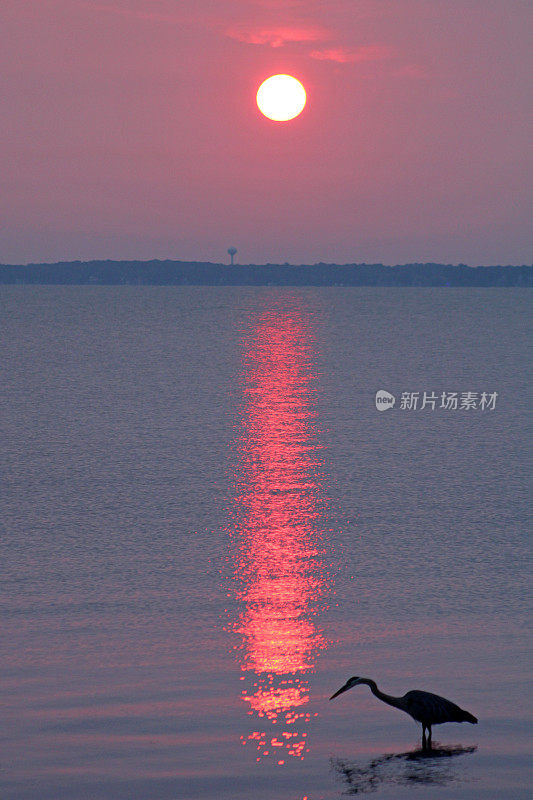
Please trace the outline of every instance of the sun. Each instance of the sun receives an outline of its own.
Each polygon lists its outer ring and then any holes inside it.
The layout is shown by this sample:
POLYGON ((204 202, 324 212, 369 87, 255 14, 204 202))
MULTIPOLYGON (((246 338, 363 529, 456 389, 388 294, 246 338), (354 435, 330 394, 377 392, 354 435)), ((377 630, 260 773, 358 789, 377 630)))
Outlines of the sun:
POLYGON ((266 79, 259 87, 256 98, 259 109, 269 119, 280 122, 291 120, 300 114, 306 103, 306 93, 303 85, 294 77, 284 74, 277 74, 266 79))

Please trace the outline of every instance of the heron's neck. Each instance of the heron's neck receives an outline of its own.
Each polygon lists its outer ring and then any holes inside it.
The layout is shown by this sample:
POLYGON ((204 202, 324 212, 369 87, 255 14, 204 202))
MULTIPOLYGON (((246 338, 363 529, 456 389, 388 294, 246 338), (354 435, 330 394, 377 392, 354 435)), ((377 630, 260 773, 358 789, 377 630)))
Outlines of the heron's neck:
POLYGON ((364 683, 370 687, 372 693, 378 698, 384 702, 392 706, 403 710, 404 706, 403 702, 403 698, 399 697, 394 697, 386 694, 381 691, 374 680, 366 678, 360 679, 360 683, 364 683))

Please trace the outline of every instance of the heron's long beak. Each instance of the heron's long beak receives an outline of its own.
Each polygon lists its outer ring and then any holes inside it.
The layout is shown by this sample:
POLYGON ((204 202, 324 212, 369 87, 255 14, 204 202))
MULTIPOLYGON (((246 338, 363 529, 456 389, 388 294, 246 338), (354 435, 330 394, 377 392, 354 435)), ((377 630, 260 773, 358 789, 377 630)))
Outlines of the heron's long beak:
POLYGON ((346 691, 351 687, 346 684, 345 684, 338 690, 329 698, 331 700, 346 691))

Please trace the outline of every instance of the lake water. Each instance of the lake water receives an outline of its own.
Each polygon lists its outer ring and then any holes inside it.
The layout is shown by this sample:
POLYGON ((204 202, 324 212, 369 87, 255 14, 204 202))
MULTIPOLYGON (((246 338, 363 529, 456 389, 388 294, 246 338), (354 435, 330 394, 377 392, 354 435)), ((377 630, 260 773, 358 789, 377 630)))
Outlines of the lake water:
POLYGON ((530 294, 527 290, 333 288, 329 289, 98 287, 1 287, 2 585, 3 630, 0 665, 3 698, 0 785, 3 800, 204 800, 327 800, 372 791, 385 798, 491 800, 531 796, 531 674, 528 654, 529 574, 526 416, 530 405, 527 352, 530 294), (478 726, 448 724, 434 728, 435 753, 420 753, 420 728, 405 714, 382 703, 362 685, 329 702, 328 697, 352 675, 372 677, 384 691, 397 696, 414 687, 442 694, 479 717, 478 726), (381 388, 397 397, 393 409, 377 411, 374 397, 381 388))

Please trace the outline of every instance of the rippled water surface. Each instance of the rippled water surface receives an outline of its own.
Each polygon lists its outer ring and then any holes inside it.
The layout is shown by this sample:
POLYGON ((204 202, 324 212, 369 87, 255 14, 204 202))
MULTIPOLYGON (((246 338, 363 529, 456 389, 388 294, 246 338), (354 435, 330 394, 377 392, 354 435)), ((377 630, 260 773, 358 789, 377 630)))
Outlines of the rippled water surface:
POLYGON ((1 287, 2 561, 2 694, 0 786, 4 800, 191 800, 195 799, 326 800, 370 792, 389 798, 525 798, 530 796, 531 696, 528 626, 529 567, 527 473, 529 396, 527 347, 530 295, 526 289, 274 289, 109 287, 1 287), (434 729, 434 752, 420 751, 420 729, 407 715, 378 701, 364 685, 327 700, 352 675, 371 677, 390 695, 418 688, 443 694, 479 717, 478 726, 449 724, 434 729), (397 397, 393 409, 377 412, 374 395, 381 388, 397 397), (453 391, 458 393, 457 409, 440 407, 453 391))

